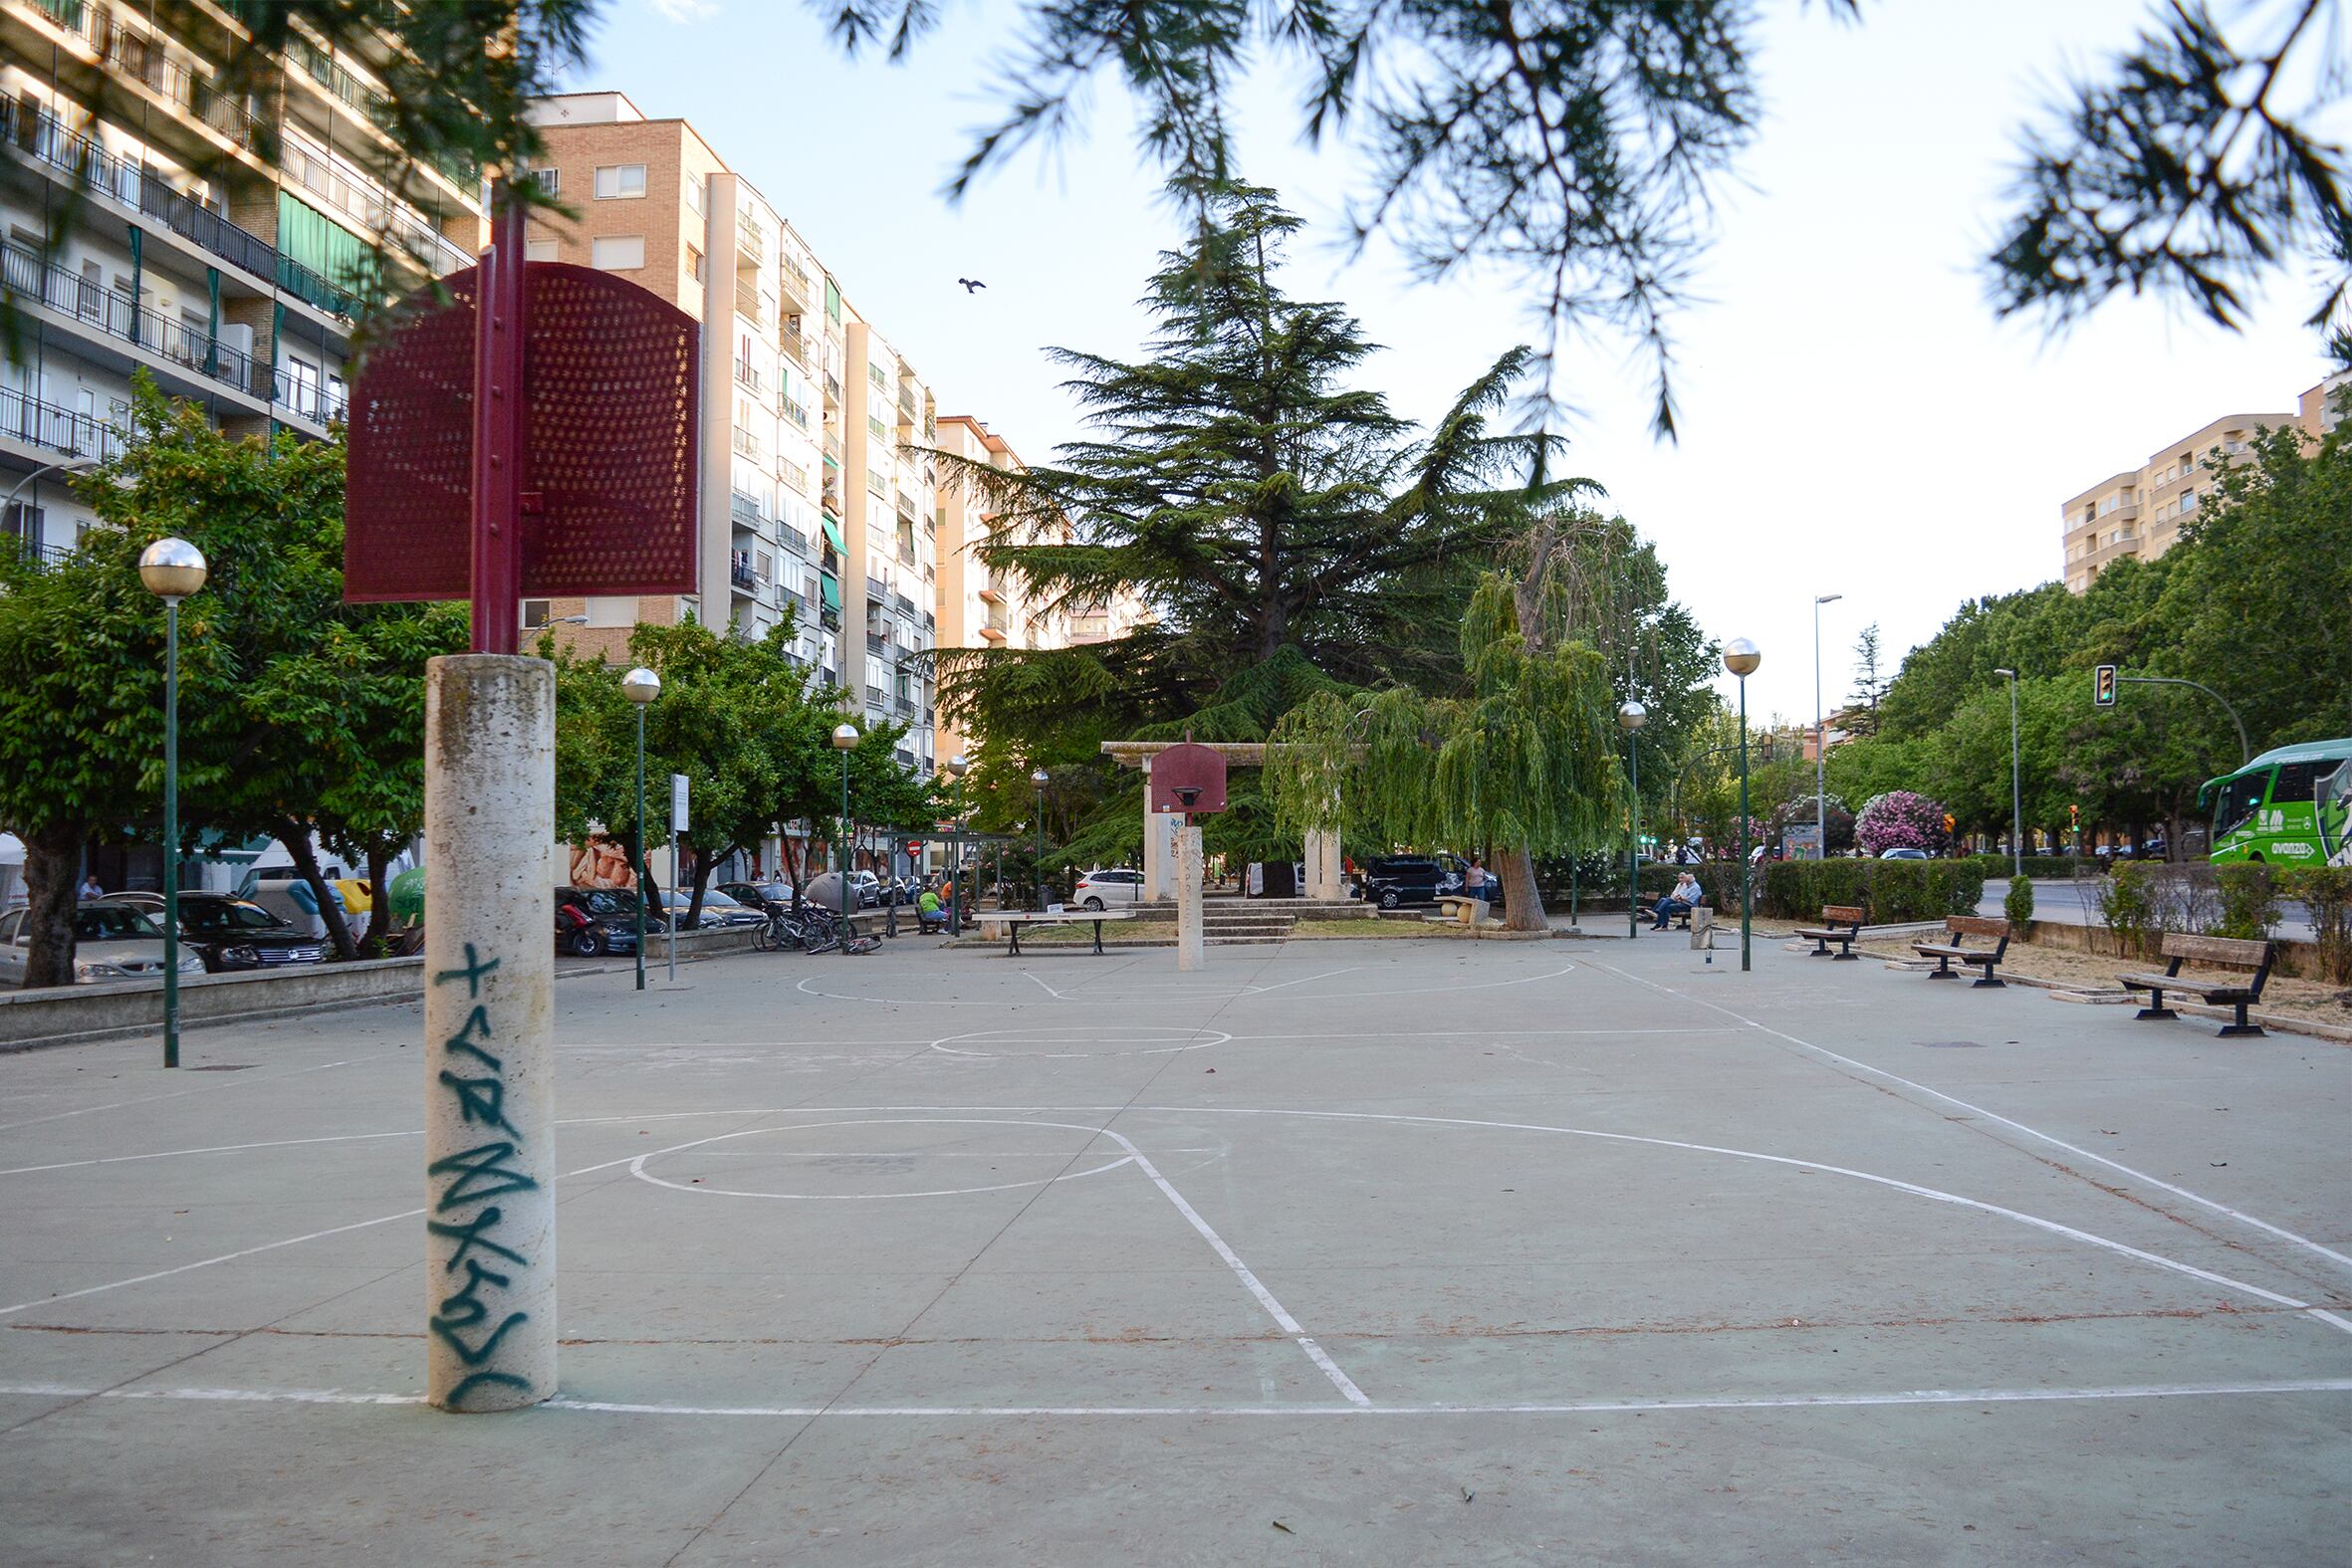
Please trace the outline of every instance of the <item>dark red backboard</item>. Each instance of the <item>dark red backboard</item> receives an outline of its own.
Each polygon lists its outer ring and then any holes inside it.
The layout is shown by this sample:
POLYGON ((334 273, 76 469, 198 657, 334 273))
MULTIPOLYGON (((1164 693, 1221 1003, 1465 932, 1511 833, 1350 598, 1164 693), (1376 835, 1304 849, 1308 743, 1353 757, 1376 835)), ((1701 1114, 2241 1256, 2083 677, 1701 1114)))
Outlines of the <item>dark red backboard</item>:
POLYGON ((1223 755, 1210 747, 1185 741, 1158 753, 1150 759, 1150 809, 1154 812, 1219 812, 1227 809, 1227 763, 1223 755), (1188 805, 1178 790, 1194 787, 1199 791, 1188 805))
MULTIPOLYGON (((526 267, 526 344, 521 595, 529 598, 699 592, 698 460, 699 323, 640 287, 589 268, 535 261, 526 267)), ((347 494, 346 599, 353 602, 464 599, 470 594, 476 268, 443 279, 455 300, 412 313, 371 349, 352 391, 347 494)))

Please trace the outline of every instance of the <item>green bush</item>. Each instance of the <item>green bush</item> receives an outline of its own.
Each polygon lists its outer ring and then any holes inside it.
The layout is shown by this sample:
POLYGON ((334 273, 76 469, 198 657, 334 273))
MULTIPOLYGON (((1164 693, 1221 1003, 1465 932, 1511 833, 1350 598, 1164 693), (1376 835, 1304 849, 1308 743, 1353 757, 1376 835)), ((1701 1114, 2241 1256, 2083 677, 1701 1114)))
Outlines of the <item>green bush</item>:
POLYGON ((2251 940, 2265 939, 2281 917, 2274 868, 2263 862, 2239 862, 2217 865, 2214 869, 2219 885, 2221 916, 2212 933, 2222 937, 2251 940))
POLYGON ((1777 862, 1766 866, 1760 906, 1766 913, 1785 918, 1818 919, 1823 906, 1859 905, 1870 924, 1892 924, 1942 919, 1947 915, 1973 913, 1983 895, 1985 872, 1972 860, 1893 860, 1832 859, 1823 861, 1777 862))
POLYGON ((2144 953, 2156 928, 2156 865, 2143 862, 2119 861, 2098 889, 2098 903, 2101 920, 2116 941, 2119 953, 2144 953))
MULTIPOLYGON (((2025 876, 2047 880, 2070 878, 2084 874, 2097 874, 2098 868, 2096 861, 2076 859, 2070 856, 2041 856, 2027 855, 2021 860, 2025 876)), ((1990 878, 2004 878, 2012 875, 2013 863, 2010 856, 1999 854, 1980 854, 1968 858, 1990 878)))
POLYGON ((2003 913, 2013 933, 2021 936, 2032 920, 2035 900, 2032 877, 2013 877, 2003 902, 2003 913))
POLYGON ((2283 868, 2279 878, 2280 892, 2306 905, 2314 931, 2321 978, 2336 983, 2352 983, 2352 867, 2318 866, 2283 868))

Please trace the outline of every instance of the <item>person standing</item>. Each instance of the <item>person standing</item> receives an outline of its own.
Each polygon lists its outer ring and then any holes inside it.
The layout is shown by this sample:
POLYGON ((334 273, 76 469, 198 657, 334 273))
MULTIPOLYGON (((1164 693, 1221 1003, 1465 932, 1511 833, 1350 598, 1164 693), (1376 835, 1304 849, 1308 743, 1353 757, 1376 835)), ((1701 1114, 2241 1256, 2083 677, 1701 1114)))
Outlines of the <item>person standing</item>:
POLYGON ((1465 891, 1468 896, 1477 899, 1483 904, 1492 902, 1492 878, 1479 857, 1473 856, 1465 878, 1465 891))

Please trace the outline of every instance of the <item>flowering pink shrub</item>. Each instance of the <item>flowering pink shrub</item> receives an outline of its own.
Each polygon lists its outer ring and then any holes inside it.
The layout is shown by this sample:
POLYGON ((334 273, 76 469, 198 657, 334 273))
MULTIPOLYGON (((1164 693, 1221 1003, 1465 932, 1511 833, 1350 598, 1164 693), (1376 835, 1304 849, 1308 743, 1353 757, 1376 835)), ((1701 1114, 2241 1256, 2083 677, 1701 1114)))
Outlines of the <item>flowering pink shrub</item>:
POLYGON ((1946 811, 1942 803, 1913 791, 1893 790, 1874 797, 1864 805, 1856 824, 1856 840, 1865 853, 1875 857, 1892 848, 1917 848, 1940 856, 1952 843, 1944 822, 1946 811))

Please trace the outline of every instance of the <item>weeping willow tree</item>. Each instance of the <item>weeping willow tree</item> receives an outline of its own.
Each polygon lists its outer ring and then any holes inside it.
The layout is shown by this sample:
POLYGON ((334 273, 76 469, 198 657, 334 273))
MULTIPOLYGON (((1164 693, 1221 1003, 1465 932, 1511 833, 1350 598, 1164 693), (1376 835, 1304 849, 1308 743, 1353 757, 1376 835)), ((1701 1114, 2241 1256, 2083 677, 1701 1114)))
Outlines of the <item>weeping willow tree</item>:
POLYGON ((1544 522, 1527 544, 1527 570, 1516 578, 1498 569, 1482 574, 1462 618, 1460 636, 1467 687, 1462 695, 1433 697, 1399 687, 1356 698, 1340 692, 1316 693, 1278 722, 1265 782, 1280 825, 1294 832, 1334 829, 1355 842, 1422 849, 1475 848, 1490 852, 1505 885, 1508 926, 1519 931, 1546 929, 1533 860, 1587 848, 1617 831, 1626 804, 1615 743, 1613 694, 1603 655, 1578 629, 1593 595, 1573 545, 1589 530, 1586 520, 1544 522))

